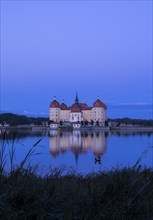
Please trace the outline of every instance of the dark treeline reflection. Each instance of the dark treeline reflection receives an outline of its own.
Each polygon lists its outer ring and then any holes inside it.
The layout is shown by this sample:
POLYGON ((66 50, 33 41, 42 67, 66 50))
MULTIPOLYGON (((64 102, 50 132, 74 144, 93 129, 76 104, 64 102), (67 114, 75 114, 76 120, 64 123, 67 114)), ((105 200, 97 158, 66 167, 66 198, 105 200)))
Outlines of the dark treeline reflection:
POLYGON ((153 132, 143 131, 134 131, 130 130, 126 131, 127 130, 121 131, 111 131, 107 132, 97 131, 76 131, 69 133, 65 131, 59 131, 41 130, 22 129, 7 129, 5 130, 0 130, 0 139, 3 139, 5 133, 5 138, 9 140, 13 139, 14 138, 21 138, 23 139, 29 137, 43 137, 47 136, 51 137, 58 134, 60 137, 70 134, 75 136, 76 133, 79 133, 83 139, 84 138, 90 136, 91 138, 95 136, 98 137, 103 133, 103 134, 105 137, 112 136, 139 136, 147 135, 149 138, 153 132))
POLYGON ((94 156, 99 158, 105 153, 106 149, 107 143, 106 144, 108 134, 104 132, 94 131, 96 132, 78 131, 74 131, 70 133, 66 132, 64 132, 50 131, 49 146, 50 144, 50 153, 55 157, 59 155, 61 153, 63 154, 69 151, 73 152, 75 154, 81 154, 81 153, 85 154, 89 151, 93 152, 94 156))
POLYGON ((48 131, 46 130, 37 130, 33 131, 29 129, 27 130, 21 129, 23 130, 16 129, 18 130, 12 129, 9 129, 5 130, 0 130, 0 139, 3 139, 5 134, 5 139, 10 140, 16 138, 23 139, 21 138, 34 137, 39 137, 48 136, 48 131))
POLYGON ((129 131, 123 130, 124 131, 120 130, 122 131, 112 131, 108 133, 109 135, 114 136, 112 135, 117 136, 132 136, 130 135, 135 136, 140 136, 147 135, 149 138, 153 132, 151 131, 136 131, 130 130, 132 131, 128 130, 129 131))

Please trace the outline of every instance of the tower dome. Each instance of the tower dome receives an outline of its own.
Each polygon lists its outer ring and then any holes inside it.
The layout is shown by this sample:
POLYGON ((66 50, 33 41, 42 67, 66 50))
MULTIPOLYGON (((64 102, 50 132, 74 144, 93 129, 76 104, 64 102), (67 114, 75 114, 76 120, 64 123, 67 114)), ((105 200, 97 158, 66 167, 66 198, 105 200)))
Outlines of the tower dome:
POLYGON ((107 107, 99 98, 93 103, 93 107, 101 107, 105 109, 107 109, 107 107))
POLYGON ((55 96, 54 95, 54 99, 50 104, 50 108, 60 108, 60 105, 58 101, 57 101, 55 96))
POLYGON ((64 99, 62 103, 60 106, 61 110, 67 110, 68 108, 66 104, 64 103, 64 99))

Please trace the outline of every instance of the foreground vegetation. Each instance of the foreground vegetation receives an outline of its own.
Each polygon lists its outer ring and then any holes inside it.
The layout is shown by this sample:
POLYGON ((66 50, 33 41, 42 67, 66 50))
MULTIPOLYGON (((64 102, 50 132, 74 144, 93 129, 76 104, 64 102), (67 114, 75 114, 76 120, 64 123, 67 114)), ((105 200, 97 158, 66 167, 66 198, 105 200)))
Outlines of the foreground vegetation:
POLYGON ((142 170, 136 169, 125 168, 121 170, 113 170, 109 172, 103 172, 96 174, 91 174, 84 177, 80 175, 73 174, 73 173, 62 176, 60 171, 56 170, 43 177, 37 176, 35 169, 30 169, 17 170, 7 175, 2 175, 0 178, 0 220, 13 219, 26 219, 31 220, 36 219, 38 220, 47 219, 105 219, 109 220, 122 219, 153 219, 153 173, 151 170, 147 169, 142 170))
POLYGON ((21 162, 17 165, 14 163, 15 159, 15 144, 16 138, 15 133, 11 147, 8 152, 6 134, 5 132, 0 147, 0 220, 50 220, 85 219, 89 220, 93 219, 97 220, 101 219, 112 220, 129 220, 140 219, 149 220, 153 219, 153 170, 146 168, 142 169, 139 163, 141 159, 140 157, 133 168, 116 169, 109 171, 104 171, 97 173, 92 173, 85 176, 72 172, 65 174, 60 169, 50 170, 40 175, 39 167, 33 167, 27 161, 37 154, 37 147, 41 140, 41 139, 36 142, 27 153, 21 162))

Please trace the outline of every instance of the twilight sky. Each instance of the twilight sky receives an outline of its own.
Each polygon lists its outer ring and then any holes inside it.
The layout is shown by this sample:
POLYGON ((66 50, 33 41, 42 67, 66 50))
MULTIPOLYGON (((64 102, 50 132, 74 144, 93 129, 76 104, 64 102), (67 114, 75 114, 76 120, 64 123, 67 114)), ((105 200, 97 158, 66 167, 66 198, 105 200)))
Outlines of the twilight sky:
POLYGON ((7 111, 15 113, 48 116, 49 106, 50 102, 55 94, 60 102, 64 99, 66 103, 70 105, 74 100, 76 91, 78 91, 80 101, 85 102, 91 105, 98 95, 108 106, 108 117, 122 117, 151 118, 152 88, 152 1, 139 1, 33 1, 1 1, 1 112, 7 111))

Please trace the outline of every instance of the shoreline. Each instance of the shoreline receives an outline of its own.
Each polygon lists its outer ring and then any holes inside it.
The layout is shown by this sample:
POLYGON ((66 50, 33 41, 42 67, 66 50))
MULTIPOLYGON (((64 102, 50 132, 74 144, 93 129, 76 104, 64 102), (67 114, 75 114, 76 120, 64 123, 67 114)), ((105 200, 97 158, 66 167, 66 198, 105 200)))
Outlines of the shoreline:
POLYGON ((0 131, 9 130, 23 130, 40 131, 55 131, 53 130, 60 131, 105 131, 103 132, 112 131, 118 131, 137 132, 148 132, 153 132, 153 127, 143 126, 136 126, 138 125, 130 126, 132 125, 128 126, 129 125, 125 126, 113 127, 97 127, 99 126, 81 127, 76 129, 69 127, 63 127, 55 128, 55 129, 45 126, 29 126, 25 125, 27 126, 14 126, 0 127, 0 131))

